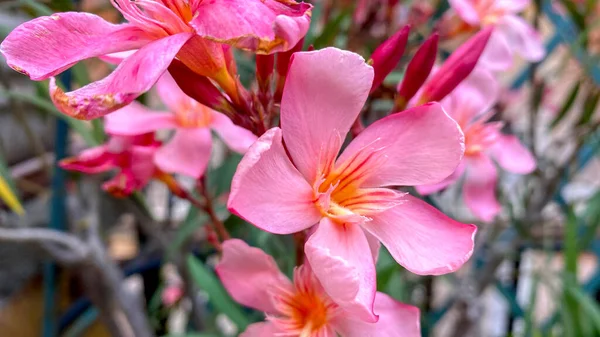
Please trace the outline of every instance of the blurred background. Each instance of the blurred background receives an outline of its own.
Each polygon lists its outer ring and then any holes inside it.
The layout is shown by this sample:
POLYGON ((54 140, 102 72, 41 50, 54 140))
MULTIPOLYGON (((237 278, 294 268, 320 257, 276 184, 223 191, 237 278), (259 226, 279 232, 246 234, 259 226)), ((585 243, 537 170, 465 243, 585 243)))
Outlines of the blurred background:
MULTIPOLYGON (((262 319, 259 313, 249 311, 233 302, 219 283, 212 268, 217 257, 205 228, 214 218, 173 195, 160 183, 152 182, 140 193, 126 199, 113 197, 99 188, 107 176, 70 173, 57 169, 56 161, 105 142, 101 120, 87 122, 71 119, 59 113, 48 98, 48 81, 34 82, 11 69, 0 61, 0 271, 0 337, 114 336, 114 323, 148 319, 153 333, 159 336, 236 336, 248 323, 262 319), (57 232, 57 237, 37 237, 26 230, 45 227, 57 232)), ((503 90, 494 117, 505 122, 504 131, 519 136, 534 154, 539 168, 525 177, 502 172, 498 194, 505 211, 491 223, 479 223, 459 201, 460 185, 425 199, 455 219, 479 225, 476 250, 469 262, 457 273, 436 277, 421 277, 405 271, 383 249, 378 264, 378 288, 403 301, 421 307, 423 336, 455 337, 546 336, 600 336, 600 283, 598 227, 600 223, 600 67, 600 3, 595 0, 540 0, 529 5, 522 15, 540 31, 548 55, 535 65, 518 59, 510 70, 500 74, 503 90)), ((311 28, 304 44, 320 48, 331 45, 361 53, 366 59, 382 41, 407 23, 413 26, 407 56, 438 27, 449 8, 447 1, 349 0, 321 0, 314 3, 311 28)), ((241 157, 222 148, 216 150, 204 182, 210 193, 211 214, 222 220, 232 236, 240 237, 272 254, 283 269, 290 272, 295 265, 294 238, 262 232, 227 212, 225 205, 231 178, 241 157)), ((116 23, 123 19, 108 0, 1 0, 0 5, 0 39, 4 39, 12 29, 31 18, 69 10, 92 12, 116 23)), ((114 67, 95 58, 78 63, 59 77, 74 89, 106 76, 114 67)), ((407 60, 402 61, 368 102, 370 121, 386 114, 393 107, 393 96, 407 60)), ((254 86, 254 55, 237 52, 238 71, 245 86, 254 86)), ((441 36, 439 57, 441 61, 464 40, 441 36)), ((160 105, 152 91, 139 99, 151 107, 160 105)), ((195 183, 181 178, 184 187, 195 183)), ((145 336, 137 330, 129 336, 145 336)))

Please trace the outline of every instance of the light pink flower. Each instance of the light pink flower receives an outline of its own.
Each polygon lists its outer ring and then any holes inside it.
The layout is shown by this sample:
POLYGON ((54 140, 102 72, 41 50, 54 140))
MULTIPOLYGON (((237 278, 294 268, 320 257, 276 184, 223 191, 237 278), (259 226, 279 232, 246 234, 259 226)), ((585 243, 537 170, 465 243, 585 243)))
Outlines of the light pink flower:
POLYGON ((134 137, 112 136, 107 143, 84 151, 75 157, 67 158, 61 161, 60 165, 63 169, 82 172, 85 173, 94 174, 116 170, 118 173, 111 179, 103 184, 103 189, 116 196, 123 197, 141 189, 149 182, 152 177, 158 174, 153 161, 153 157, 160 144, 159 142, 155 141, 153 134, 145 134, 134 137))
POLYGON ((484 26, 495 25, 496 27, 481 58, 480 63, 492 70, 507 70, 512 64, 513 54, 517 53, 528 61, 535 62, 542 60, 545 55, 545 49, 540 34, 526 21, 517 15, 529 5, 530 0, 449 0, 450 5, 464 22, 471 26, 484 26))
POLYGON ((288 0, 110 0, 129 23, 114 25, 95 15, 76 12, 59 13, 34 19, 17 27, 0 45, 0 51, 6 58, 8 65, 35 80, 43 80, 58 74, 81 60, 122 51, 137 50, 120 64, 113 73, 103 79, 66 94, 51 81, 51 97, 61 111, 76 118, 91 119, 105 115, 128 104, 141 94, 151 88, 175 57, 196 73, 210 77, 221 85, 225 91, 235 92, 235 75, 227 71, 227 63, 232 54, 227 44, 259 53, 268 53, 290 49, 306 34, 309 25, 311 5, 288 0))
POLYGON ((207 167, 211 154, 212 142, 211 129, 219 134, 225 143, 233 150, 240 153, 244 153, 257 137, 249 131, 234 124, 228 117, 205 106, 200 104, 183 93, 169 74, 165 73, 158 82, 156 87, 158 94, 170 112, 158 112, 152 111, 136 101, 105 117, 105 129, 108 133, 117 135, 130 136, 142 134, 162 129, 175 129, 175 134, 168 142, 158 149, 154 158, 155 163, 162 171, 170 173, 178 173, 197 178, 201 177, 207 167))
POLYGON ((419 337, 420 333, 418 308, 397 302, 386 294, 378 292, 375 297, 375 311, 379 316, 378 323, 367 323, 354 316, 336 303, 327 294, 307 263, 295 269, 293 283, 279 270, 273 258, 257 248, 251 247, 241 240, 233 239, 224 242, 222 259, 216 267, 216 271, 227 290, 235 300, 246 306, 262 311, 266 314, 266 322, 251 324, 240 337, 274 337, 278 336, 299 337, 333 337, 337 336, 348 337, 419 337))
POLYGON ((464 176, 463 196, 466 204, 473 214, 484 221, 489 222, 497 215, 501 208, 496 198, 497 172, 493 160, 497 162, 502 168, 510 172, 521 174, 531 173, 536 167, 535 159, 514 135, 505 135, 500 132, 503 122, 487 122, 493 114, 487 113, 497 100, 499 91, 495 78, 488 72, 483 69, 478 68, 446 98, 441 102, 445 109, 461 126, 465 135, 465 156, 455 172, 443 181, 437 184, 416 187, 418 192, 425 195, 439 191, 454 183, 464 176))
POLYGON ((370 251, 377 252, 380 240, 400 264, 417 274, 442 274, 458 269, 471 256, 476 226, 455 222, 424 202, 386 186, 430 184, 442 180, 454 171, 463 154, 463 135, 455 122, 447 116, 439 104, 432 103, 389 116, 370 125, 338 156, 350 127, 359 114, 372 85, 373 70, 359 55, 334 48, 294 54, 281 103, 281 128, 273 128, 263 135, 250 148, 239 165, 233 180, 228 206, 231 211, 260 228, 278 234, 287 234, 304 230, 319 223, 305 247, 307 258, 325 290, 337 303, 367 320, 376 321, 372 312, 376 276, 373 257, 370 251))

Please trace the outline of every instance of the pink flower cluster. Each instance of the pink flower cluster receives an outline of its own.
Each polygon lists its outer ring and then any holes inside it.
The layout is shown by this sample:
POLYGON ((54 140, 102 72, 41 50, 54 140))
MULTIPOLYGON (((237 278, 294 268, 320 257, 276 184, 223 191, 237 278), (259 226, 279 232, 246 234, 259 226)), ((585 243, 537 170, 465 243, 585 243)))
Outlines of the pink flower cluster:
MULTIPOLYGON (((224 240, 217 273, 232 297, 242 304, 266 313, 266 322, 253 324, 241 336, 348 337, 420 336, 419 309, 396 301, 376 289, 376 264, 382 243, 400 265, 418 275, 438 275, 457 271, 472 255, 477 226, 455 221, 424 201, 408 193, 411 186, 424 196, 448 187, 464 175, 464 200, 473 213, 483 221, 490 221, 501 211, 496 197, 497 173, 494 161, 509 172, 526 174, 535 169, 535 160, 515 136, 501 133, 502 123, 490 121, 499 90, 491 70, 506 69, 516 51, 533 62, 544 56, 538 34, 515 14, 524 8, 527 1, 450 1, 453 11, 446 20, 461 20, 458 31, 478 31, 435 70, 440 35, 434 34, 416 51, 397 90, 393 112, 363 128, 360 114, 370 95, 375 93, 403 56, 411 28, 407 25, 376 49, 368 62, 356 53, 331 47, 301 53, 303 36, 308 31, 312 6, 290 0, 111 0, 129 23, 114 25, 88 13, 61 13, 35 19, 18 27, 2 43, 0 49, 11 67, 35 80, 50 79, 50 97, 62 113, 81 119, 104 117, 109 142, 63 161, 62 168, 89 173, 118 170, 104 189, 123 197, 143 188, 152 178, 165 182, 179 197, 188 195, 174 182, 173 173, 201 179, 210 163, 214 131, 230 149, 244 155, 233 178, 227 206, 231 212, 262 230, 281 235, 303 232, 307 238, 302 244, 304 262, 295 269, 293 282, 282 274, 271 256, 237 239, 224 240), (53 77, 79 61, 94 56, 119 65, 108 77, 67 93, 58 87, 53 77), (247 90, 239 81, 232 46, 256 53, 258 90, 247 90), (154 86, 167 111, 151 111, 135 99, 154 86), (170 129, 172 136, 163 142, 156 140, 155 132, 170 129)), ((175 289, 166 295, 171 305, 182 294, 175 289)))

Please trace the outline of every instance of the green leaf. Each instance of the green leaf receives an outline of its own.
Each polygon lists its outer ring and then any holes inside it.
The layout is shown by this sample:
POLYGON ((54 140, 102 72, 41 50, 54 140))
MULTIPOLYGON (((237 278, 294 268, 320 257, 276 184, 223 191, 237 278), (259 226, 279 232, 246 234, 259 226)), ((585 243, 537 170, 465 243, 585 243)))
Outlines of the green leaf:
POLYGON ((20 0, 21 4, 31 9, 33 15, 37 17, 42 16, 48 16, 53 14, 54 12, 52 9, 45 5, 36 1, 32 0, 20 0))
POLYGON ((561 2, 565 7, 569 13, 571 17, 580 30, 584 29, 586 24, 585 23, 585 19, 584 17, 579 11, 576 4, 571 0, 562 0, 561 2))
POLYGON ((246 328, 251 322, 242 310, 242 309, 229 295, 223 287, 214 272, 208 268, 198 259, 194 255, 189 255, 187 260, 192 276, 202 290, 204 290, 209 296, 209 300, 216 309, 218 311, 228 316, 238 327, 242 331, 246 329, 246 328))
POLYGON ((341 29, 342 24, 347 17, 349 17, 350 13, 349 9, 345 9, 337 15, 334 19, 328 22, 319 36, 313 42, 315 49, 319 49, 331 45, 339 33, 341 29))
POLYGON ((584 101, 582 115, 580 119, 576 125, 584 125, 590 122, 594 113, 599 100, 600 100, 600 90, 591 90, 586 97, 584 101))
POLYGON ((578 94, 581 84, 581 82, 578 82, 571 90, 569 94, 563 103, 556 117, 552 122, 551 124, 551 128, 554 128, 566 115, 573 105, 574 102, 578 94))
POLYGON ((3 157, 0 155, 0 199, 13 211, 18 214, 24 214, 24 210, 22 205, 17 195, 17 191, 13 180, 7 165, 3 157))
POLYGON ((208 175, 208 188, 212 195, 218 197, 224 193, 229 192, 231 186, 231 182, 238 165, 241 160, 242 156, 236 153, 230 153, 219 167, 215 169, 209 170, 208 175))
POLYGON ((91 130, 83 121, 72 118, 59 112, 53 104, 49 101, 40 97, 11 90, 12 91, 0 91, 1 96, 2 95, 28 103, 49 113, 50 113, 56 117, 62 119, 68 123, 71 129, 78 133, 85 141, 88 146, 94 146, 100 144, 93 135, 91 130))
MULTIPOLYGON (((597 333, 600 332, 600 308, 597 302, 591 297, 583 291, 579 285, 575 284, 567 284, 566 289, 567 293, 579 304, 584 317, 589 317, 597 333)), ((572 316, 575 317, 581 317, 579 316, 572 316)))
POLYGON ((175 234, 175 236, 168 248, 167 255, 172 255, 172 253, 179 249, 184 242, 199 228, 205 225, 208 220, 208 216, 204 212, 200 212, 197 208, 192 206, 189 211, 184 221, 180 225, 175 234))

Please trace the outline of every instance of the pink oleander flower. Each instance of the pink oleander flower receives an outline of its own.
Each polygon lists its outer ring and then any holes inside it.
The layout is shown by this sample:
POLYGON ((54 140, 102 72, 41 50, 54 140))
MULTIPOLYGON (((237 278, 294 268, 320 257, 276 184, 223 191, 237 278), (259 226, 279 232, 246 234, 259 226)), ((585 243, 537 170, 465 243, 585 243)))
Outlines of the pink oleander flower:
POLYGON ((262 311, 266 314, 266 322, 251 324, 240 337, 276 337, 280 336, 297 337, 420 337, 419 308, 397 302, 386 294, 378 292, 375 297, 374 311, 380 316, 377 323, 365 322, 354 316, 339 305, 325 292, 319 281, 312 272, 310 265, 305 264, 295 269, 292 283, 278 268, 273 258, 257 248, 251 247, 241 240, 233 239, 223 242, 223 257, 216 267, 217 273, 226 289, 236 301, 246 306, 262 311))
POLYGON ((103 184, 103 189, 116 196, 123 197, 141 189, 155 176, 160 175, 153 163, 153 155, 161 144, 154 139, 154 134, 145 134, 134 137, 112 136, 107 143, 84 151, 77 156, 65 159, 60 162, 60 167, 66 170, 77 171, 89 174, 96 174, 116 170, 117 174, 111 179, 103 184))
POLYGON ((507 70, 512 64, 514 52, 518 54, 528 61, 535 62, 542 60, 545 55, 545 49, 540 34, 526 21, 516 14, 522 11, 530 4, 530 0, 448 0, 451 6, 457 14, 469 28, 474 27, 497 26, 481 58, 481 63, 492 70, 507 70))
POLYGON ((230 72, 232 57, 229 45, 261 53, 269 53, 290 49, 307 33, 312 5, 287 0, 111 0, 112 4, 120 11, 128 23, 114 25, 93 14, 74 12, 59 13, 34 19, 17 27, 0 45, 0 50, 12 68, 27 75, 33 80, 43 80, 56 75, 83 59, 124 51, 138 50, 128 56, 108 77, 66 94, 51 81, 50 90, 53 101, 63 113, 81 119, 91 119, 105 115, 128 104, 145 91, 149 90, 166 70, 173 59, 177 58, 193 71, 201 75, 210 77, 232 96, 237 92, 235 75, 230 72))
POLYGON ((497 170, 494 161, 507 171, 519 174, 527 174, 532 172, 536 166, 535 160, 531 153, 522 145, 516 136, 501 134, 502 122, 488 122, 494 113, 487 113, 498 98, 499 89, 496 80, 490 73, 483 69, 478 68, 441 103, 448 112, 459 124, 465 135, 465 155, 461 163, 453 174, 440 183, 424 186, 417 186, 417 191, 424 195, 430 194, 441 190, 454 183, 464 176, 463 195, 466 205, 476 217, 486 222, 492 221, 502 208, 496 198, 497 170))
POLYGON ((305 245, 306 257, 325 290, 340 306, 366 320, 377 321, 372 309, 376 291, 374 258, 382 241, 399 264, 418 274, 444 274, 458 269, 471 255, 476 227, 454 221, 421 200, 387 187, 402 185, 419 185, 439 182, 452 173, 460 161, 463 153, 463 135, 458 126, 435 102, 383 118, 368 127, 338 156, 350 127, 358 116, 371 88, 374 70, 359 55, 334 48, 327 48, 319 51, 297 53, 293 55, 281 104, 281 128, 271 128, 252 145, 240 163, 234 176, 228 206, 231 211, 263 230, 279 234, 288 234, 304 230, 318 224, 305 245))
POLYGON ((211 129, 215 131, 232 150, 243 154, 257 137, 249 131, 234 124, 228 117, 205 106, 200 104, 183 93, 169 74, 165 73, 157 83, 156 87, 160 98, 168 108, 170 112, 158 112, 150 110, 138 102, 134 102, 106 117, 105 130, 110 134, 126 136, 133 136, 164 129, 176 129, 173 137, 156 151, 154 161, 157 167, 168 173, 178 173, 199 179, 205 171, 211 155, 212 141, 211 129))

